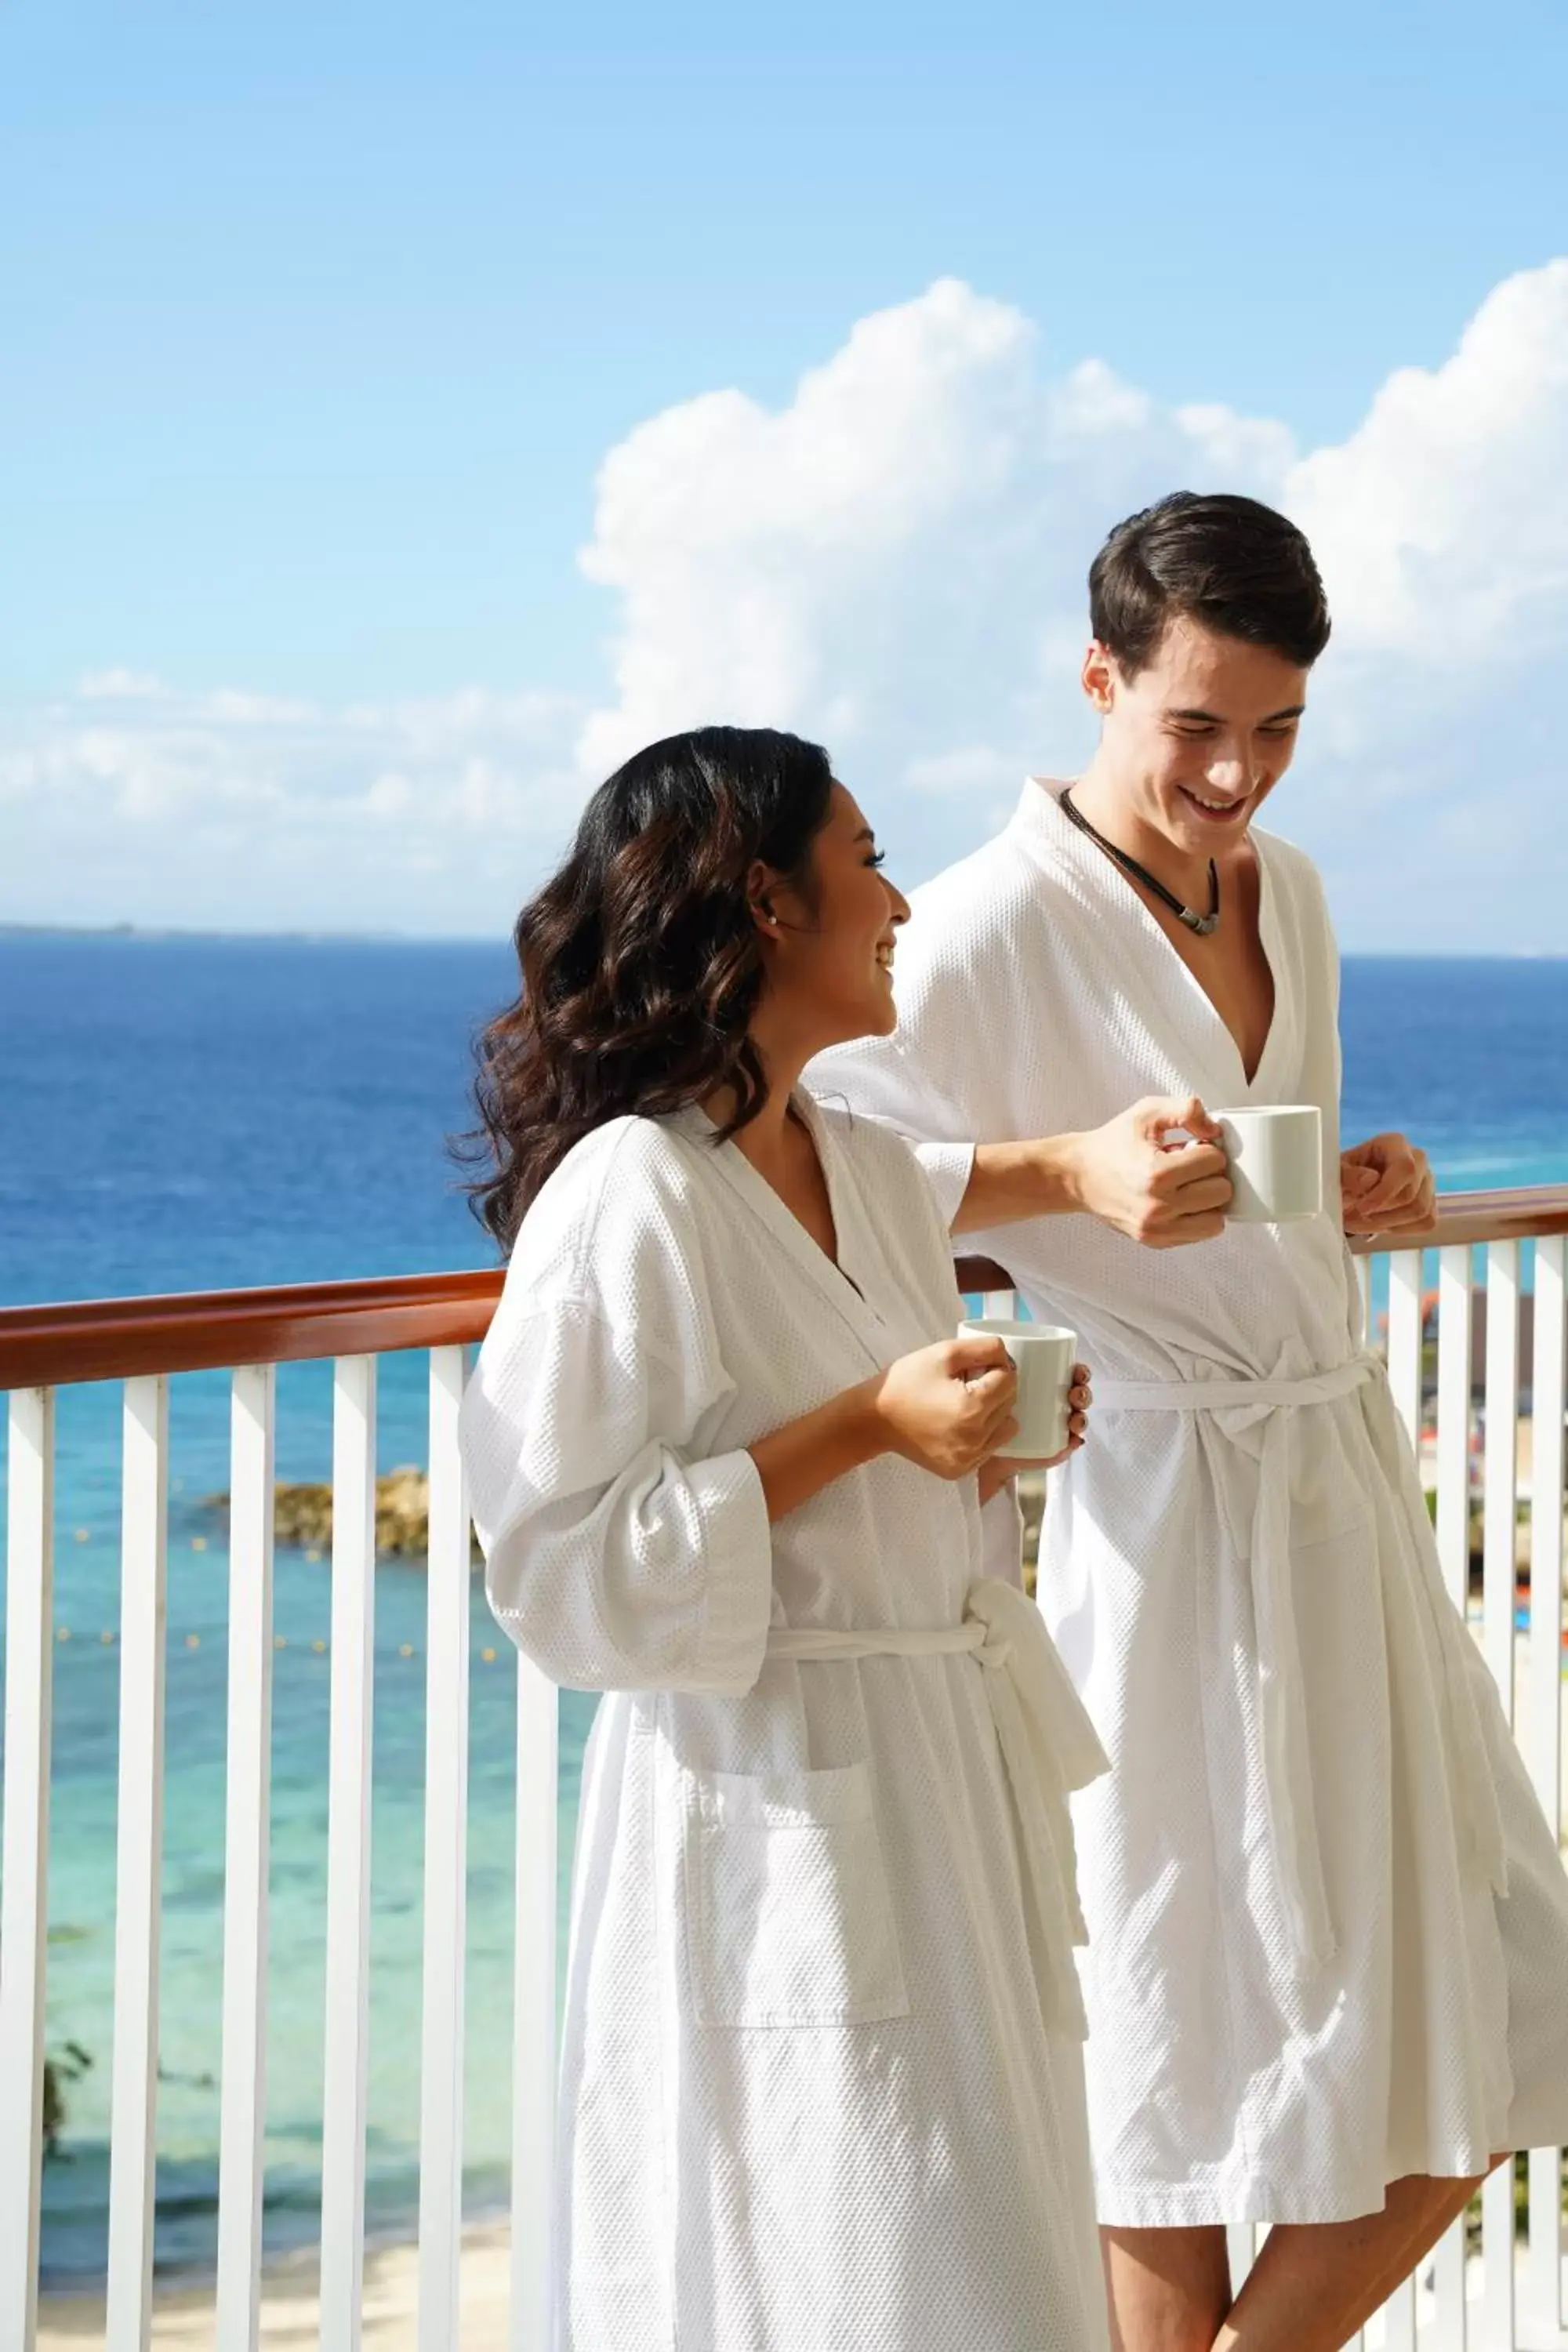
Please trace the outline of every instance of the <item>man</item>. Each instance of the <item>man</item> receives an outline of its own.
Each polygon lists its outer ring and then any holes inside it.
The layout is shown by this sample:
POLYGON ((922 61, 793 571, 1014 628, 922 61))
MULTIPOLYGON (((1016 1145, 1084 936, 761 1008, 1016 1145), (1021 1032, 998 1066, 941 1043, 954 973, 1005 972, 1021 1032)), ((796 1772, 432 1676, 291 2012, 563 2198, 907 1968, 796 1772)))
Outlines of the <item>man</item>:
POLYGON ((915 1138, 956 1234, 1005 1262, 1034 1311, 1075 1328, 1097 1384, 1092 1439, 1054 1489, 1040 1552, 1040 1602, 1116 1768, 1076 1808, 1085 1915, 1090 2116, 1113 2331, 1126 2352, 1329 2352, 1363 2323, 1447 2226, 1502 2151, 1568 2139, 1568 1885, 1480 1660, 1444 1592, 1415 1473, 1380 1368, 1366 1351, 1343 1231, 1420 1233, 1433 1217, 1426 1159, 1395 1134, 1340 1152, 1336 954, 1319 877, 1302 853, 1253 822, 1289 764, 1329 617, 1309 546, 1288 520, 1247 499, 1176 495, 1119 526, 1093 564, 1083 687, 1103 725, 1097 755, 1073 785, 1032 778, 1005 832, 918 893, 899 951, 899 1032, 816 1064, 812 1084, 915 1138), (1290 1224, 1229 1223, 1216 1108, 1318 1103, 1324 1133, 1325 1213, 1290 1224), (1233 2305, 1223 2225, 1259 2219, 1278 2225, 1233 2305))

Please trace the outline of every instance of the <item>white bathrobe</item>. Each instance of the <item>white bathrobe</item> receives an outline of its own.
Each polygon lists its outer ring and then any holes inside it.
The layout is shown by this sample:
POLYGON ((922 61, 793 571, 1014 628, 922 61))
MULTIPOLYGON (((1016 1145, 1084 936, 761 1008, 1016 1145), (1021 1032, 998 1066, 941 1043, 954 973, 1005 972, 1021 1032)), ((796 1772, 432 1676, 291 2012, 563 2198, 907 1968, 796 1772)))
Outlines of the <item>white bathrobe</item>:
POLYGON ((605 1692, 584 1761, 564 2021, 556 2217, 556 2347, 591 2352, 1100 2352, 1107 2342, 1083 2096, 1068 1792, 1107 1763, 1038 1614, 1017 1590, 984 1580, 975 1482, 947 1483, 891 1454, 844 1477, 772 1527, 749 1444, 956 1328, 961 1314, 944 1224, 914 1156, 878 1126, 816 1113, 805 1099, 831 1192, 839 1264, 825 1255, 733 1144, 719 1145, 702 1115, 616 1120, 575 1148, 528 1213, 464 1409, 464 1444, 494 1610, 510 1636, 558 1682, 605 1692))
POLYGON ((1229 1033, 1134 890, 1060 813, 1055 788, 1032 779, 1006 831, 917 894, 898 955, 899 1032, 814 1064, 812 1086, 923 1141, 921 1156, 951 1218, 967 1182, 971 1145, 1098 1126, 1144 1095, 1200 1093, 1209 1108, 1314 1101, 1323 1113, 1325 1214, 1283 1226, 1232 1225, 1214 1243, 1154 1253, 1086 1216, 1046 1218, 962 1240, 1006 1265, 1035 1312, 1075 1328, 1097 1386, 1089 1445, 1053 1481, 1040 1557, 1040 1603, 1115 1768, 1074 1804, 1089 1950, 1084 1959, 1089 2106, 1100 2219, 1123 2225, 1341 2219, 1376 2210, 1397 2176, 1478 2174, 1495 2150, 1568 2140, 1568 1884, 1479 1655, 1445 1592, 1410 1449, 1362 1334, 1359 1295, 1339 1222, 1338 962, 1318 875, 1292 845, 1258 833, 1261 935, 1277 986, 1272 1030, 1250 1086, 1229 1033))

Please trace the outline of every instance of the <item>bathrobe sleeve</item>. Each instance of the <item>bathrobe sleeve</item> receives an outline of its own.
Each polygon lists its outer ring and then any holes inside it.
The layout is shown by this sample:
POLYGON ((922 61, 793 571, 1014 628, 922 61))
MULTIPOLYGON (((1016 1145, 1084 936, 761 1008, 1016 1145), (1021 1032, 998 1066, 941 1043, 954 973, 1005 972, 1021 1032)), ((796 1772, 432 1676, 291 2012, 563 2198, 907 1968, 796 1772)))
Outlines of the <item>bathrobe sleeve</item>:
POLYGON ((494 1613, 513 1640, 552 1680, 575 1687, 742 1693, 754 1684, 763 1663, 772 1596, 772 1537, 761 1480, 749 1451, 711 1451, 704 1435, 736 1391, 721 1358, 697 1246, 679 1203, 647 1194, 635 1166, 623 1166, 601 1185, 591 1213, 562 1240, 559 1199, 548 1204, 543 1247, 525 1231, 464 1402, 462 1433, 473 1516, 487 1562, 487 1590, 494 1613))

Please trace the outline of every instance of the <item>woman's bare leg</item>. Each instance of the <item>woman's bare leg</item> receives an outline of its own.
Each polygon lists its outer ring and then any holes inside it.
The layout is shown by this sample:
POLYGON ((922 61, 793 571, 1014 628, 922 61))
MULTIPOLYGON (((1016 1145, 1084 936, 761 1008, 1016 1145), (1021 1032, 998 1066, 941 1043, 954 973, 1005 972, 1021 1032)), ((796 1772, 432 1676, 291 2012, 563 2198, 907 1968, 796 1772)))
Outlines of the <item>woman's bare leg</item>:
POLYGON ((1226 2235, 1223 2225, 1165 2228, 1100 2228, 1114 2352, 1209 2352, 1232 2300, 1226 2235))

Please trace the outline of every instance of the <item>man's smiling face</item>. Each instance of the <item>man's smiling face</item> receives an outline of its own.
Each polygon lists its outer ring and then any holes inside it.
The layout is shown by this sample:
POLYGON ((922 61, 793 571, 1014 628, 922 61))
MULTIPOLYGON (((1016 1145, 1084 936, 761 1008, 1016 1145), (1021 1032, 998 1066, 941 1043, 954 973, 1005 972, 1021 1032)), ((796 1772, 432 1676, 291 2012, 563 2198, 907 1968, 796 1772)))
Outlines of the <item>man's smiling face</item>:
POLYGON ((1104 720, 1100 763, 1127 817, 1171 844, 1187 859, 1224 858, 1289 765, 1306 698, 1308 672, 1277 653, 1211 632, 1180 614, 1170 623, 1151 661, 1131 678, 1124 677, 1111 655, 1096 644, 1084 665, 1083 687, 1104 720))

